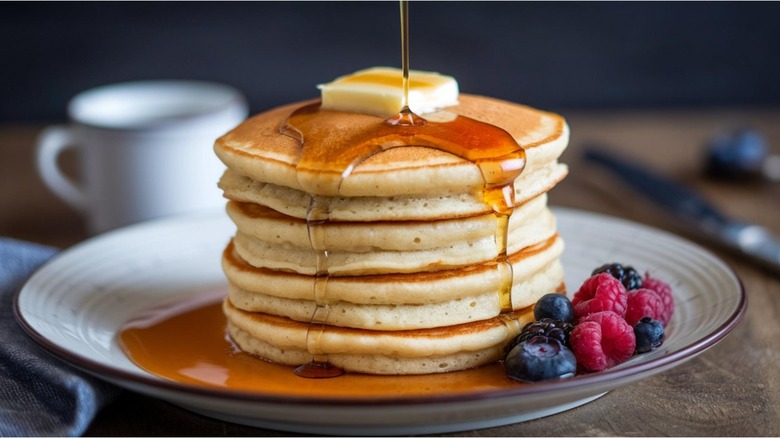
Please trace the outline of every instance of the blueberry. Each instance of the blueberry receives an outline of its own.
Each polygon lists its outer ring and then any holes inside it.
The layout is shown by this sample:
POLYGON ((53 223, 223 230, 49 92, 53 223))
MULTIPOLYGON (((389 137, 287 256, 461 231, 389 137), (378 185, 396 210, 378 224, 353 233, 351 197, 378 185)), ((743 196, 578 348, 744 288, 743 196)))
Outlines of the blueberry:
POLYGON ((576 360, 573 352, 556 340, 540 336, 516 345, 507 355, 504 362, 505 371, 508 377, 515 380, 532 382, 572 377, 576 371, 576 360))
POLYGON ((664 329, 662 323, 649 317, 643 317, 634 327, 634 331, 636 339, 636 353, 642 353, 649 352, 662 344, 664 339, 664 329))
POLYGON ((714 178, 739 179, 747 179, 759 176, 764 162, 768 155, 766 141, 759 132, 749 129, 741 129, 719 135, 710 140, 706 146, 706 154, 705 173, 714 178))
POLYGON ((574 315, 573 307, 571 302, 565 295, 554 293, 550 293, 541 297, 536 303, 534 309, 534 316, 537 321, 547 318, 554 320, 566 322, 572 322, 574 315))

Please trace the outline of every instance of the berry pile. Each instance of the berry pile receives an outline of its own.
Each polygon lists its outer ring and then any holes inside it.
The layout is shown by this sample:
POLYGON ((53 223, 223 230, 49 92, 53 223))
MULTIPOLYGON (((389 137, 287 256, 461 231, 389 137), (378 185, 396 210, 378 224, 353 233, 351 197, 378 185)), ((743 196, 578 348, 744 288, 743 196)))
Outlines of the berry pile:
POLYGON ((517 337, 506 345, 504 365, 508 378, 524 381, 538 381, 571 377, 577 372, 591 372, 604 370, 624 362, 634 355, 648 352, 660 346, 664 339, 664 328, 671 319, 674 309, 674 301, 671 288, 665 281, 646 275, 643 280, 634 268, 616 263, 612 263, 596 268, 570 300, 563 294, 549 294, 542 297, 534 306, 535 322, 528 323, 517 337))

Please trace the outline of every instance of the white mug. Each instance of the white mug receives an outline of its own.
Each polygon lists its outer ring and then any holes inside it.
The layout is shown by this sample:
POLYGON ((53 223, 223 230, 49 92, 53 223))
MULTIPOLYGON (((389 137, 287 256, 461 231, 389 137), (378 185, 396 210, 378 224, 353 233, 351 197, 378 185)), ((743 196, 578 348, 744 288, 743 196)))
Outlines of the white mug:
POLYGON ((197 81, 161 80, 123 83, 96 88, 76 95, 68 105, 69 124, 46 128, 38 139, 37 162, 40 175, 50 189, 74 208, 85 215, 89 232, 93 234, 147 219, 225 207, 224 200, 216 184, 225 167, 213 153, 213 142, 246 118, 248 111, 246 100, 240 92, 226 85, 197 81), (80 156, 79 182, 75 182, 63 174, 57 163, 59 154, 67 148, 75 148, 80 156))

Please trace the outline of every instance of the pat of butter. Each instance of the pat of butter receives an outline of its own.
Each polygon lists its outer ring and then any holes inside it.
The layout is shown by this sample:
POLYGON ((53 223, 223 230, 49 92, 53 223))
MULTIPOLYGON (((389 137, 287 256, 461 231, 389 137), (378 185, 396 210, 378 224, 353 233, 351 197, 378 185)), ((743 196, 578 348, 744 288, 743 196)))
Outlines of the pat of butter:
MULTIPOLYGON (((402 84, 403 74, 401 69, 385 67, 374 67, 340 77, 329 83, 320 85, 322 104, 323 109, 388 116, 396 115, 402 108, 403 90, 402 84)), ((459 91, 457 81, 452 77, 433 72, 410 70, 409 77, 408 103, 411 110, 418 115, 433 112, 445 107, 458 104, 459 91)))

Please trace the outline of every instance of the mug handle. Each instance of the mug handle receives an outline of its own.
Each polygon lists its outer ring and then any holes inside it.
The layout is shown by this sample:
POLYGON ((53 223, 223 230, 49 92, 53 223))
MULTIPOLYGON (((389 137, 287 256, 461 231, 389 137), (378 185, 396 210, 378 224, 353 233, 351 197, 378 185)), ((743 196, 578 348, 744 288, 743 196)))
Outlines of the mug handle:
POLYGON ((61 152, 67 149, 75 147, 72 131, 65 125, 47 127, 39 136, 37 142, 37 163, 38 171, 45 184, 57 195, 73 208, 81 212, 85 211, 87 207, 87 198, 83 191, 69 178, 62 173, 57 160, 61 152))

